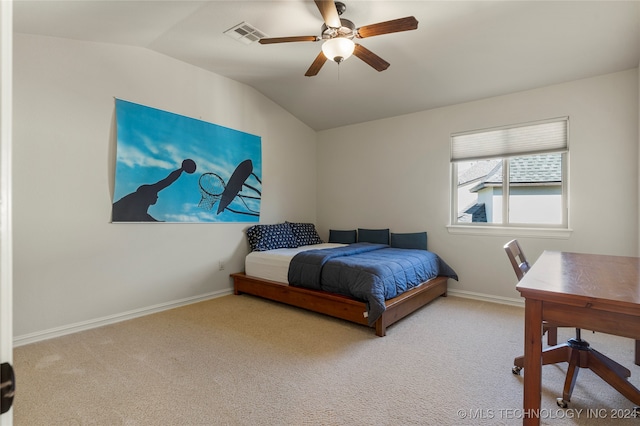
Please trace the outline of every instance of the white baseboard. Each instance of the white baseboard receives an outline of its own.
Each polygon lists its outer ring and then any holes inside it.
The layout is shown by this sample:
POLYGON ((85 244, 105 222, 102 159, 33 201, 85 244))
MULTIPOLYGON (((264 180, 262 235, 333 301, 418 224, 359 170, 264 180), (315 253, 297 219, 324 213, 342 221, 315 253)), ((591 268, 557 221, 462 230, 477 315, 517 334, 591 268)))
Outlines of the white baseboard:
MULTIPOLYGON (((167 310, 231 294, 233 290, 229 289, 227 290, 213 292, 202 295, 169 302, 104 317, 58 327, 14 337, 13 344, 16 347, 95 328, 167 310)), ((451 296, 509 305, 523 307, 524 305, 524 299, 517 299, 453 289, 448 289, 447 294, 451 296)))
POLYGON ((502 304, 521 307, 524 307, 524 298, 509 298, 500 296, 488 295, 487 294, 471 292, 463 290, 458 290, 449 288, 447 291, 447 295, 458 297, 478 300, 502 304))
POLYGON ((70 334, 103 326, 108 325, 135 318, 207 300, 231 294, 233 290, 229 289, 205 294, 155 305, 130 311, 99 318, 58 327, 14 337, 13 342, 14 347, 20 346, 70 334))

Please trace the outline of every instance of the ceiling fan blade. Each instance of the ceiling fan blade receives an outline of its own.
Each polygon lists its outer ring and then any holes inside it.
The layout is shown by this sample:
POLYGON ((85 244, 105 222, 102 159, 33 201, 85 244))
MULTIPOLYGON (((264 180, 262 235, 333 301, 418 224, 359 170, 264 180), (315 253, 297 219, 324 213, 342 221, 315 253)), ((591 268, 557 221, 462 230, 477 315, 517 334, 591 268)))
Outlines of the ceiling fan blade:
POLYGON ((360 59, 378 71, 383 71, 387 69, 390 65, 390 64, 374 53, 367 49, 361 45, 355 43, 355 48, 353 54, 360 59))
POLYGON ((357 38, 363 38, 385 34, 418 29, 418 22, 415 17, 411 16, 409 17, 401 18, 364 26, 357 29, 357 38))
POLYGON ((320 70, 324 64, 327 60, 326 56, 324 55, 322 51, 320 51, 320 52, 314 61, 305 74, 305 76, 311 77, 317 75, 320 70))
POLYGON ((341 28, 341 23, 340 18, 334 1, 314 0, 320 12, 327 27, 336 28, 341 28))
POLYGON ((259 40, 259 44, 272 44, 276 43, 297 42, 305 42, 309 41, 313 42, 321 40, 319 36, 294 36, 292 37, 287 37, 267 38, 263 38, 259 40))

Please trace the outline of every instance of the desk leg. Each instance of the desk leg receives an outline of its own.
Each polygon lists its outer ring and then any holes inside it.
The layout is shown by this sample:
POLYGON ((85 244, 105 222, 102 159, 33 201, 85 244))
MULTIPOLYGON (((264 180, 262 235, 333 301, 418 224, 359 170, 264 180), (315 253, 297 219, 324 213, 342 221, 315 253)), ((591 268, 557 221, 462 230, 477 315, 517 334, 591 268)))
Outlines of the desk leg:
POLYGON ((523 426, 540 425, 541 389, 542 357, 542 301, 538 300, 525 299, 525 322, 524 365, 524 399, 523 403, 524 411, 523 426))

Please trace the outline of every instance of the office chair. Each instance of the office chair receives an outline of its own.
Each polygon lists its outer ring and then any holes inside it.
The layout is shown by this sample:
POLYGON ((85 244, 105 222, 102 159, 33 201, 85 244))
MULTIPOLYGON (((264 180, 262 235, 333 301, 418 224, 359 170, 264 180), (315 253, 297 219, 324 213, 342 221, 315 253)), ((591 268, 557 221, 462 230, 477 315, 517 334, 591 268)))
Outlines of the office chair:
MULTIPOLYGON (((542 365, 554 364, 564 362, 569 363, 563 390, 563 398, 557 398, 557 405, 563 408, 567 407, 576 382, 578 372, 580 368, 588 368, 624 395, 629 381, 625 380, 630 377, 630 370, 590 347, 589 343, 581 338, 581 328, 576 328, 576 336, 561 344, 557 344, 557 326, 543 321, 543 332, 548 331, 548 342, 550 346, 542 351, 542 365), (551 330, 553 330, 555 342, 551 343, 551 330)), ((527 261, 517 240, 514 239, 505 244, 504 248, 515 271, 519 282, 531 267, 527 261)), ((524 366, 524 355, 514 358, 513 374, 519 375, 524 366)))

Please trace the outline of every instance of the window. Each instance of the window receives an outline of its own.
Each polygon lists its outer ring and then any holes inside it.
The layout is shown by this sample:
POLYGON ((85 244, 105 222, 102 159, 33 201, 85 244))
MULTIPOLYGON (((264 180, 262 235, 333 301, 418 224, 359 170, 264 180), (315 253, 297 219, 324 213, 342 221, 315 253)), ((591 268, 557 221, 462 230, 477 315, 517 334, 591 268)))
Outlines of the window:
POLYGON ((452 187, 452 213, 451 224, 456 225, 567 228, 567 193, 568 117, 546 121, 454 134, 451 139, 452 187))

